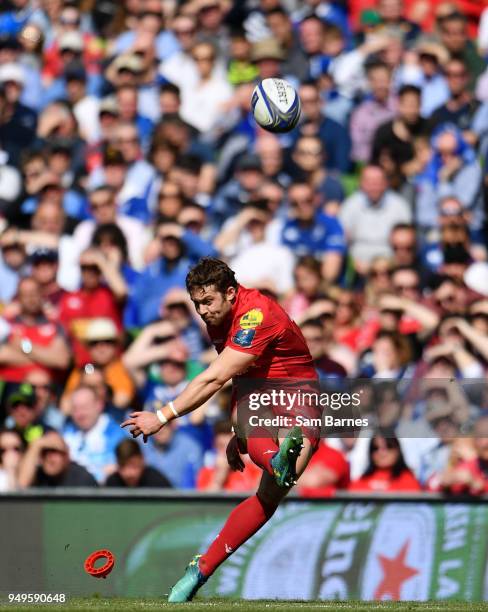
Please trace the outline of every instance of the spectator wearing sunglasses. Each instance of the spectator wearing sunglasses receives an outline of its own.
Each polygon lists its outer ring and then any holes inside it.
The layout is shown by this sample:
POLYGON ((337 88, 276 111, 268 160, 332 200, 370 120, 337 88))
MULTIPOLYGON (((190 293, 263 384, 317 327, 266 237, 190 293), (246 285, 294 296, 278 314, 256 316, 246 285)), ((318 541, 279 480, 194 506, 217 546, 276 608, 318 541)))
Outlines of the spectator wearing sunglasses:
POLYGON ((19 471, 19 482, 20 488, 37 487, 88 487, 97 486, 95 479, 84 467, 70 460, 69 450, 66 443, 58 432, 50 431, 30 445, 21 463, 19 471))
POLYGON ((0 493, 12 492, 18 489, 18 473, 21 459, 25 449, 25 444, 19 433, 15 431, 4 430, 0 430, 0 493))
POLYGON ((350 484, 349 490, 357 492, 416 492, 421 490, 420 485, 406 463, 398 440, 393 433, 386 431, 377 433, 371 440, 369 448, 369 465, 361 477, 350 484))

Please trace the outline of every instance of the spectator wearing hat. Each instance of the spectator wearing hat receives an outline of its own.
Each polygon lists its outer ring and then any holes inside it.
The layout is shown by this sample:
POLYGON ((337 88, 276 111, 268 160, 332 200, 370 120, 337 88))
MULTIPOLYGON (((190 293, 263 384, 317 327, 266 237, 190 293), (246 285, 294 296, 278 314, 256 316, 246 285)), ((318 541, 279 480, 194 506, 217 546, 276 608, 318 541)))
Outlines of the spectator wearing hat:
POLYGON ((27 277, 22 279, 19 284, 17 293, 18 305, 18 314, 12 316, 9 321, 10 327, 10 332, 7 339, 0 348, 0 378, 6 381, 19 382, 23 380, 26 373, 36 368, 45 369, 54 374, 67 368, 70 356, 68 347, 63 332, 58 324, 48 320, 44 313, 40 287, 36 279, 27 277))
POLYGON ((100 63, 104 55, 104 43, 92 33, 88 31, 89 25, 81 22, 87 17, 81 13, 79 8, 71 4, 62 8, 56 30, 56 36, 46 42, 43 60, 43 80, 48 84, 62 75, 67 64, 73 61, 81 61, 88 72, 88 87, 90 95, 96 95, 100 84, 100 63))
POLYGON ((22 67, 14 63, 0 65, 0 106, 1 110, 0 117, 0 140, 2 147, 9 155, 10 162, 15 165, 19 162, 20 154, 22 150, 29 147, 35 139, 37 120, 37 115, 35 111, 20 102, 25 83, 25 75, 22 67))
POLYGON ((79 262, 81 271, 81 286, 77 291, 67 292, 62 298, 59 308, 59 319, 72 343, 76 366, 82 366, 90 361, 90 355, 83 343, 85 333, 91 320, 100 317, 111 319, 117 330, 121 330, 122 322, 122 306, 127 296, 127 288, 125 282, 116 265, 112 262, 100 251, 93 248, 89 248, 81 253, 79 262))
MULTIPOLYGON (((140 220, 126 214, 122 214, 118 206, 116 192, 111 185, 105 184, 95 188, 89 193, 89 209, 94 219, 87 219, 78 225, 73 235, 74 239, 80 251, 88 247, 97 228, 103 224, 114 223, 121 229, 127 242, 130 262, 135 269, 141 269, 143 262, 143 253, 148 240, 148 232, 140 220)), ((115 158, 113 161, 122 161, 115 158)))
POLYGON ((59 433, 51 431, 31 443, 22 460, 19 471, 19 488, 38 487, 96 487, 97 483, 93 476, 83 467, 70 459, 69 449, 59 433))
MULTIPOLYGON (((83 334, 83 341, 87 348, 89 359, 89 363, 103 371, 104 381, 110 388, 112 392, 112 403, 116 408, 123 409, 127 407, 133 399, 135 391, 134 384, 120 357, 120 340, 118 331, 113 321, 107 318, 94 318, 89 321, 83 334)), ((65 385, 65 395, 68 395, 80 385, 81 371, 78 367, 72 371, 65 385)))
POLYGON ((117 466, 117 470, 106 479, 105 486, 110 487, 139 488, 152 487, 167 488, 172 486, 168 479, 163 474, 153 467, 146 465, 143 454, 139 445, 135 440, 125 439, 119 443, 116 449, 117 466))
POLYGON ((16 431, 22 439, 24 445, 26 446, 43 436, 43 434, 51 429, 39 419, 35 406, 36 399, 33 387, 27 383, 22 383, 15 386, 7 396, 6 401, 8 415, 5 421, 5 425, 8 430, 16 431))
POLYGON ((313 136, 319 136, 325 147, 326 154, 324 158, 324 163, 327 169, 336 171, 340 173, 345 173, 349 171, 350 165, 350 161, 351 141, 347 129, 343 126, 332 119, 323 114, 322 104, 317 86, 314 82, 308 82, 300 86, 299 92, 304 120, 299 126, 298 133, 302 135, 313 136))
POLYGON ((295 75, 284 74, 282 66, 282 63, 285 58, 285 54, 279 42, 276 38, 267 38, 254 43, 251 52, 251 60, 258 70, 258 76, 261 81, 267 78, 285 78, 294 85, 298 85, 295 75))
POLYGON ((116 459, 115 450, 119 442, 126 438, 126 434, 121 429, 116 420, 104 411, 104 404, 93 389, 85 385, 79 387, 71 394, 70 401, 71 406, 70 419, 63 429, 62 434, 68 447, 71 458, 80 465, 87 469, 99 484, 103 483, 109 475, 116 470, 116 459))

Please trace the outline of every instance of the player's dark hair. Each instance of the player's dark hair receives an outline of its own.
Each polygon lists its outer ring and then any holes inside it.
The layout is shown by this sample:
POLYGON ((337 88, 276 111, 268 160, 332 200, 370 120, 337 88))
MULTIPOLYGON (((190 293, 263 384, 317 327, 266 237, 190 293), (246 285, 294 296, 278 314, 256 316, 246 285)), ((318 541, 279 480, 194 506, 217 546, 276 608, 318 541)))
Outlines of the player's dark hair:
POLYGON ((399 451, 397 460, 391 469, 392 476, 397 479, 403 472, 411 472, 405 461, 399 441, 395 433, 390 429, 378 429, 370 440, 369 451, 369 464, 366 470, 363 474, 362 478, 369 476, 375 472, 377 468, 373 460, 373 456, 375 448, 375 442, 378 437, 384 438, 387 444, 388 448, 395 448, 399 451))
POLYGON ((413 94, 415 95, 420 99, 421 95, 421 91, 420 88, 414 85, 408 84, 406 84, 401 87, 400 88, 398 92, 398 97, 402 97, 409 94, 413 94))
POLYGON ((142 452, 139 445, 135 440, 131 439, 123 439, 117 446, 115 451, 117 463, 120 467, 124 466, 131 458, 136 457, 142 457, 142 452))
POLYGON ((196 288, 202 288, 208 286, 215 286, 216 290, 221 293, 225 293, 229 287, 233 287, 237 289, 238 285, 234 271, 230 269, 226 263, 218 259, 210 257, 204 257, 190 270, 186 278, 186 286, 189 293, 196 288))

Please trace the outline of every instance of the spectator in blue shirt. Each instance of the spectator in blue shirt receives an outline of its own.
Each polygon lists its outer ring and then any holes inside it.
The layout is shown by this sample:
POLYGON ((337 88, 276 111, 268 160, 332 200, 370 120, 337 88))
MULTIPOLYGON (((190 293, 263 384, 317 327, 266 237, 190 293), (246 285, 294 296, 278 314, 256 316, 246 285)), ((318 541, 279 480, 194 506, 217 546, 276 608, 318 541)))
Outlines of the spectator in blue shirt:
POLYGON ((203 451, 200 445, 184 431, 180 430, 175 421, 170 423, 148 439, 147 444, 143 444, 142 448, 145 460, 148 465, 157 469, 169 479, 173 487, 180 488, 195 488, 197 475, 203 464, 203 451))
POLYGON ((103 412, 104 404, 92 387, 82 386, 73 392, 70 399, 70 420, 63 430, 62 434, 69 448, 71 458, 79 464, 86 468, 95 478, 100 483, 104 482, 106 478, 116 467, 115 449, 118 444, 126 435, 114 418, 103 412))
POLYGON ((164 218, 156 228, 156 242, 152 246, 158 250, 160 256, 143 270, 134 288, 134 293, 128 308, 131 312, 131 320, 134 327, 144 326, 157 319, 160 315, 162 301, 168 291, 175 287, 185 287, 185 278, 191 264, 196 262, 200 257, 217 255, 214 247, 190 230, 186 230, 173 223, 167 223, 164 218))
POLYGON ((322 272, 325 279, 330 282, 336 280, 341 271, 344 257, 346 250, 344 232, 338 220, 317 210, 317 203, 312 187, 305 183, 293 183, 288 191, 288 195, 291 213, 283 228, 281 238, 282 244, 289 247, 296 256, 311 255, 322 261, 322 272))

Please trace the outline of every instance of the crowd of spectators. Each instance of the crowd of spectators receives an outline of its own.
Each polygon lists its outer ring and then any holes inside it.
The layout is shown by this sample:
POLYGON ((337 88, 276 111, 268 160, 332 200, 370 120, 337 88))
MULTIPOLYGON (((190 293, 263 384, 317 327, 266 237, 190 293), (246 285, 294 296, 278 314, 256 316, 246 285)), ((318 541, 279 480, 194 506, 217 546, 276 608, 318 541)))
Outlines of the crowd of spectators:
POLYGON ((119 427, 128 411, 153 410, 175 397, 215 356, 185 289, 185 274, 204 255, 227 260, 242 285, 258 288, 279 301, 303 331, 322 381, 328 384, 362 385, 372 425, 368 436, 324 438, 299 484, 302 495, 329 495, 336 491, 445 491, 476 494, 488 490, 488 393, 483 386, 488 364, 488 180, 488 11, 483 0, 427 1, 418 0, 241 0, 4 0, 0 11, 0 492, 33 486, 145 486, 245 491, 255 488, 260 471, 244 456, 245 471, 231 472, 225 452, 231 435, 229 386, 192 414, 171 423, 141 445, 119 427), (257 81, 270 77, 285 77, 299 92, 303 112, 297 129, 279 136, 264 131, 251 119, 251 94, 257 81), (421 393, 414 385, 427 381, 421 393))

